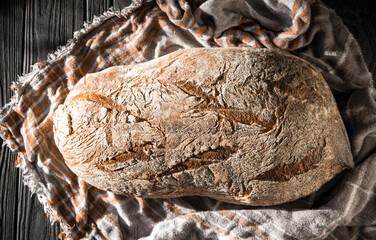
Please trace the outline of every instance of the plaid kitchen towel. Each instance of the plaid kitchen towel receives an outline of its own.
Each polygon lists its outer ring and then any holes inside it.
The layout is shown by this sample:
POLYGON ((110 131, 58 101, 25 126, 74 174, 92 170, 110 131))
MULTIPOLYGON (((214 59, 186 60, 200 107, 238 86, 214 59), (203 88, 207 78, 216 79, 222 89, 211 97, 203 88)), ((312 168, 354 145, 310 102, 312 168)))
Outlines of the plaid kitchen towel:
POLYGON ((112 11, 105 13, 76 33, 73 39, 64 47, 49 56, 47 61, 34 64, 32 72, 22 77, 13 85, 14 95, 10 103, 2 108, 0 118, 1 136, 12 150, 18 152, 17 166, 21 168, 26 183, 44 206, 51 220, 60 222, 67 239, 293 239, 344 239, 349 238, 376 239, 376 92, 357 43, 334 12, 319 1, 296 0, 146 0, 133 2, 131 6, 118 12, 112 11), (307 60, 319 68, 333 91, 348 132, 356 167, 340 174, 316 193, 290 203, 269 207, 242 206, 222 202, 204 197, 186 197, 170 199, 146 199, 120 196, 94 188, 76 177, 67 167, 53 140, 52 117, 57 106, 61 104, 80 78, 86 74, 99 71, 111 66, 143 62, 183 48, 204 47, 237 47, 284 49, 307 60))

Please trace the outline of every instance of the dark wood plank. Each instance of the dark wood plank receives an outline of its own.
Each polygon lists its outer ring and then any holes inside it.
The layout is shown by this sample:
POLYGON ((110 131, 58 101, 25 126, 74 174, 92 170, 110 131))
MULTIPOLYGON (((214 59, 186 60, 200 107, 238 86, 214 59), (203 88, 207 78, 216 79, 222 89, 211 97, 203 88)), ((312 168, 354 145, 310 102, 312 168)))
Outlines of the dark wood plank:
POLYGON ((85 15, 85 6, 83 1, 68 0, 66 1, 51 1, 35 0, 33 1, 26 1, 26 4, 24 12, 25 16, 24 39, 24 44, 23 53, 24 59, 23 64, 25 72, 30 72, 30 65, 31 65, 38 61, 42 61, 46 60, 49 53, 56 51, 57 47, 65 45, 68 39, 72 38, 73 32, 81 28, 85 15))
POLYGON ((130 5, 132 1, 133 0, 114 0, 113 2, 113 6, 115 10, 119 10, 124 8, 130 5))
MULTIPOLYGON (((23 37, 22 32, 24 3, 20 1, 14 2, 7 1, 1 4, 0 11, 0 82, 1 94, 0 101, 2 106, 9 101, 11 94, 10 88, 11 82, 16 80, 17 76, 22 73, 22 48, 23 37)), ((21 175, 19 170, 15 168, 15 163, 16 155, 7 148, 3 147, 0 151, 0 235, 0 239, 17 239, 17 225, 19 194, 18 196, 21 179, 21 175)), ((0 138, 0 144, 2 145, 2 141, 0 138)))
POLYGON ((85 21, 92 21, 92 19, 96 16, 98 16, 103 13, 109 10, 109 8, 113 6, 113 0, 85 0, 85 7, 86 11, 85 21))
POLYGON ((19 183, 21 179, 19 170, 15 169, 14 164, 15 158, 15 154, 10 152, 11 151, 7 148, 2 147, 0 151, 0 177, 0 224, 0 239, 16 239, 16 233, 15 229, 17 221, 18 195, 18 191, 19 183))

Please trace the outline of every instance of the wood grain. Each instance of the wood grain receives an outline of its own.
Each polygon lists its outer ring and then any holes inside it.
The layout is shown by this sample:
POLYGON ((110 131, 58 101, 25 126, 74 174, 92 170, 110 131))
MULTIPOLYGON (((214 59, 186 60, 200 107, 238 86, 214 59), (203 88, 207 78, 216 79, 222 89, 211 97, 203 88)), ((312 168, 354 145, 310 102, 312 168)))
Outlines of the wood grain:
MULTIPOLYGON (((132 0, 64 0, 53 0, 49 1, 41 0, 2 0, 0 6, 0 106, 4 106, 11 97, 10 84, 18 78, 16 77, 30 71, 30 65, 36 62, 45 60, 48 53, 54 52, 58 46, 65 45, 68 39, 73 38, 73 32, 83 27, 83 22, 92 20, 93 16, 98 15, 107 10, 112 6, 116 9, 120 9, 129 5, 132 0)), ((52 227, 45 215, 43 208, 35 196, 30 196, 30 191, 23 185, 20 170, 15 168, 16 155, 10 152, 7 147, 1 147, 0 153, 0 239, 58 239, 60 228, 57 223, 52 227)), ((373 10, 376 4, 375 0, 346 0, 342 1, 330 0, 323 0, 327 5, 335 10, 358 41, 369 69, 375 78, 376 70, 376 21, 373 10)), ((4 141, 0 140, 0 146, 4 141)))

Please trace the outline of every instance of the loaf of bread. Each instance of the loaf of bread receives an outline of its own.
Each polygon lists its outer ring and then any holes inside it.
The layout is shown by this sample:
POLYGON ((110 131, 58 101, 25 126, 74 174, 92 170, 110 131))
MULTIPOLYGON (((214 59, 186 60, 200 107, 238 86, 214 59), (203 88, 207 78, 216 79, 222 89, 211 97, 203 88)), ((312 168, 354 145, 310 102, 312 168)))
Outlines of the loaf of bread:
POLYGON ((165 198, 196 195, 205 196, 232 203, 252 205, 274 205, 294 200, 318 190, 322 185, 344 169, 354 167, 346 131, 331 91, 320 73, 312 65, 297 57, 281 51, 257 50, 246 48, 217 48, 213 49, 193 49, 181 50, 147 62, 128 66, 116 66, 97 73, 87 75, 81 79, 56 111, 53 117, 55 142, 71 170, 85 181, 100 189, 112 191, 118 194, 148 198, 165 198))

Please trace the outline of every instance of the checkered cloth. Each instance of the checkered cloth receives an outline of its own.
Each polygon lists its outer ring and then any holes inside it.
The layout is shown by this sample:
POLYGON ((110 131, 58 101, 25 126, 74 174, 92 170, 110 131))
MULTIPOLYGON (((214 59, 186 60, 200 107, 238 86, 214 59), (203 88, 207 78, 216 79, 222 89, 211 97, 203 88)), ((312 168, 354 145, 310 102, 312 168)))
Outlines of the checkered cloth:
POLYGON ((10 103, 2 108, 0 118, 1 136, 12 150, 18 152, 17 166, 22 168, 25 182, 38 197, 52 221, 59 221, 68 239, 278 239, 346 239, 352 237, 366 239, 376 239, 376 91, 356 41, 333 11, 318 1, 298 0, 160 0, 135 1, 130 7, 118 12, 110 11, 97 18, 83 29, 76 33, 72 41, 49 57, 46 62, 35 64, 31 73, 20 78, 13 88, 15 94, 10 103), (86 74, 99 71, 111 66, 143 62, 183 48, 204 47, 229 47, 246 46, 257 48, 285 49, 307 60, 319 68, 333 91, 349 135, 356 167, 340 174, 316 193, 290 203, 269 207, 242 206, 222 202, 204 197, 186 197, 170 199, 147 199, 120 196, 94 188, 76 177, 67 167, 53 140, 52 117, 57 106, 61 104, 80 78, 86 74))

